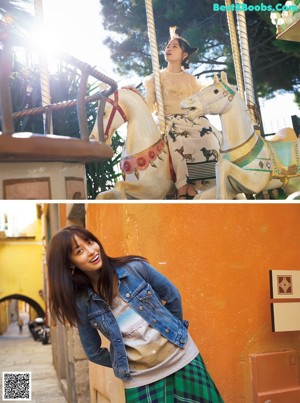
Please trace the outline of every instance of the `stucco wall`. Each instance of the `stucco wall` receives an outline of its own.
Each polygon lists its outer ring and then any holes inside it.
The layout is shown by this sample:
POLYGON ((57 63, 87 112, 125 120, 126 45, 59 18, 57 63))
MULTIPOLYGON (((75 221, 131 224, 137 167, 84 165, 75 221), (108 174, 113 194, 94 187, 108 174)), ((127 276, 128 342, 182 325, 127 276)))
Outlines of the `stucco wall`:
MULTIPOLYGON (((43 310, 45 309, 45 301, 42 294, 43 288, 43 270, 44 250, 42 242, 41 222, 39 219, 35 219, 33 227, 35 228, 32 237, 10 237, 1 239, 0 246, 0 277, 1 281, 0 290, 0 299, 8 297, 16 294, 29 299, 40 305, 43 310)), ((26 206, 23 207, 24 214, 26 214, 26 206)))
POLYGON ((251 377, 249 357, 252 353, 276 351, 289 348, 300 350, 300 332, 272 333, 271 326, 269 280, 269 269, 300 270, 299 237, 300 204, 195 204, 87 204, 87 228, 98 235, 109 255, 114 256, 125 254, 139 254, 147 257, 151 264, 168 277, 181 291, 184 309, 184 317, 190 321, 190 332, 200 350, 210 372, 226 402, 250 403, 252 399, 251 377))

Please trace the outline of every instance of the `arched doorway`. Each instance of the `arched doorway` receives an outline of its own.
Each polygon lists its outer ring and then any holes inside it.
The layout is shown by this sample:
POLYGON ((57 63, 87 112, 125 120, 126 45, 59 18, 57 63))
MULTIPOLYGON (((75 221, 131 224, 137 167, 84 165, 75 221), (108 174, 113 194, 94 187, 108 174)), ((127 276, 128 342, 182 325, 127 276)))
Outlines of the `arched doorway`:
POLYGON ((14 299, 23 301, 27 303, 36 311, 38 316, 43 318, 45 316, 45 312, 43 308, 41 307, 39 303, 30 298, 20 294, 12 294, 0 299, 0 303, 5 301, 14 299))

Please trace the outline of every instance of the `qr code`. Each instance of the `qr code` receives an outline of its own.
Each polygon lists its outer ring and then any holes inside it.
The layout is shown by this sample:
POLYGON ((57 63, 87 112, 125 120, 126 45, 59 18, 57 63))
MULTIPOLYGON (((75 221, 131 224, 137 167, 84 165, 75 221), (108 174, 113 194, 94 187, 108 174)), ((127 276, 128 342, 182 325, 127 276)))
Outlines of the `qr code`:
POLYGON ((2 384, 3 386, 3 390, 2 397, 3 401, 12 400, 31 400, 31 372, 3 372, 3 380, 2 384))

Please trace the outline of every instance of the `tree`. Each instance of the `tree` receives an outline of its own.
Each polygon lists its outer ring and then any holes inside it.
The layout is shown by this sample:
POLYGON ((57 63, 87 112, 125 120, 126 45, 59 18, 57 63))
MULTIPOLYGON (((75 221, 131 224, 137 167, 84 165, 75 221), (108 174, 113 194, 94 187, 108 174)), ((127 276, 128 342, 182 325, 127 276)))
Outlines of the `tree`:
MULTIPOLYGON (((153 0, 153 6, 158 47, 162 51, 168 39, 168 27, 176 25, 180 28, 179 33, 199 49, 193 60, 200 74, 210 74, 226 69, 231 82, 234 82, 235 78, 230 40, 227 23, 226 13, 222 11, 213 11, 213 4, 225 5, 223 1, 209 0, 198 1, 190 0, 153 0)), ((270 20, 270 12, 246 12, 249 45, 253 72, 257 95, 264 97, 279 89, 296 92, 300 84, 300 44, 293 42, 276 40, 276 29, 270 20)), ((143 77, 152 71, 145 8, 144 0, 120 0, 116 1, 104 0, 99 0, 101 4, 105 29, 120 34, 116 37, 107 37, 104 42, 111 49, 112 59, 116 64, 118 72, 123 75, 134 72, 143 77)), ((267 0, 264 5, 274 5, 279 3, 275 0, 267 0)), ((249 0, 246 4, 257 4, 256 0, 249 0)), ((163 56, 160 55, 161 66, 164 62, 163 56)))

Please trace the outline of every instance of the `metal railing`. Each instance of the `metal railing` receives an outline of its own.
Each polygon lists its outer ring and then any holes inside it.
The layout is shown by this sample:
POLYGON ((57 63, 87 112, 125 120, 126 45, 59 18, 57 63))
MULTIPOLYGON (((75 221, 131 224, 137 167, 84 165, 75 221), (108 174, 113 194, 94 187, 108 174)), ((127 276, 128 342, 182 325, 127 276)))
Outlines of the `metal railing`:
MULTIPOLYGON (((94 102, 101 98, 110 96, 117 88, 117 83, 88 64, 83 62, 72 56, 61 52, 54 56, 58 59, 74 66, 81 71, 77 95, 77 99, 65 101, 34 108, 28 109, 18 112, 13 112, 12 107, 10 83, 11 68, 12 62, 12 48, 15 46, 29 47, 24 39, 16 34, 10 31, 8 25, 0 21, 0 43, 2 43, 2 51, 0 51, 0 110, 2 114, 0 118, 2 121, 2 135, 12 135, 14 132, 14 119, 41 114, 45 114, 46 117, 45 126, 46 133, 50 133, 50 129, 52 112, 58 110, 76 106, 80 133, 80 140, 89 141, 89 133, 87 121, 86 106, 87 103, 94 102), (108 89, 86 97, 88 80, 90 76, 108 85, 108 89)), ((103 133, 99 133, 99 140, 104 142, 104 137, 103 133)))

